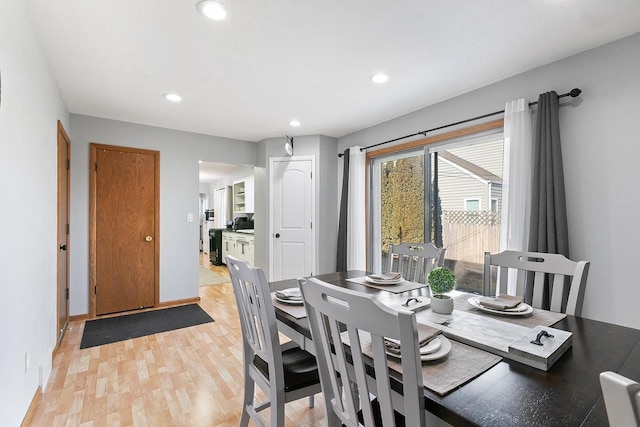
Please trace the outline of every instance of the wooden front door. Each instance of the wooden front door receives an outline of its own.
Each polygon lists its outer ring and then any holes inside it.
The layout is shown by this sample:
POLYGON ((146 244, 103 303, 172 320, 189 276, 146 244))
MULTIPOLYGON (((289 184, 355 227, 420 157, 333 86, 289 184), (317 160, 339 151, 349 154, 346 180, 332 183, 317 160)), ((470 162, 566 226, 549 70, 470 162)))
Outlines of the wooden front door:
POLYGON ((57 320, 58 344, 62 340, 69 318, 69 241, 69 212, 70 200, 69 196, 70 184, 70 141, 60 121, 58 121, 57 146, 58 155, 57 170, 58 183, 57 204, 57 229, 58 245, 57 268, 57 320))
POLYGON ((155 151, 95 144, 91 144, 91 209, 90 238, 91 242, 90 267, 90 292, 92 303, 92 314, 98 315, 156 306, 159 300, 158 283, 159 265, 158 261, 159 247, 159 152, 155 151))

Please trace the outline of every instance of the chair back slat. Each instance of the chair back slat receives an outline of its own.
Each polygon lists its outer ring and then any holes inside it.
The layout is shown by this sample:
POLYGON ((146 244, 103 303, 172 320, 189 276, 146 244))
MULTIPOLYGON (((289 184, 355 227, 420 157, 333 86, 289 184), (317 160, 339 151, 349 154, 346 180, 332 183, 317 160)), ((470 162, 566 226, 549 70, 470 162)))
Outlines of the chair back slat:
MULTIPOLYGON (((366 371, 364 359, 362 352, 357 351, 355 352, 351 352, 353 361, 354 371, 354 375, 356 379, 356 386, 354 391, 352 388, 351 392, 357 397, 359 402, 362 402, 361 408, 363 413, 363 418, 366 425, 373 425, 374 419, 372 407, 368 398, 369 392, 369 385, 366 379, 365 371, 366 371)), ((346 326, 350 344, 354 348, 361 348, 360 336, 358 330, 350 326, 346 326)))
POLYGON ((422 378, 415 313, 406 311, 396 311, 380 304, 369 295, 332 285, 313 278, 298 280, 305 303, 317 356, 323 392, 329 420, 329 425, 333 425, 331 421, 351 427, 360 426, 355 408, 360 408, 366 426, 373 425, 373 409, 368 395, 373 394, 377 397, 383 425, 390 427, 395 425, 388 361, 384 341, 385 337, 400 340, 402 351, 403 410, 408 426, 424 426, 424 403, 422 378), (372 363, 375 383, 367 372, 372 363))
MULTIPOLYGON (((525 294, 526 282, 526 278, 527 272, 524 270, 518 270, 516 271, 510 271, 511 274, 516 274, 516 295, 523 295, 525 294)), ((505 288, 505 294, 506 292, 506 286, 505 288)))
POLYGON ((557 274, 553 275, 549 274, 549 280, 553 280, 553 284, 551 288, 550 305, 550 311, 561 312, 562 308, 562 304, 564 296, 565 283, 566 276, 562 274, 557 274))
POLYGON ((543 306, 544 291, 544 287, 546 276, 544 272, 537 271, 533 272, 534 278, 534 283, 532 305, 539 308, 543 306))
POLYGON ((408 280, 420 283, 426 283, 429 272, 434 268, 444 265, 444 259, 446 250, 443 248, 436 248, 432 243, 402 243, 398 244, 390 244, 387 271, 388 272, 394 271, 402 273, 403 277, 408 280))
POLYGON ((590 263, 585 261, 572 261, 559 254, 513 251, 508 250, 497 254, 485 253, 484 278, 484 295, 490 295, 491 279, 491 267, 496 266, 500 272, 496 293, 507 293, 507 280, 508 274, 517 274, 516 295, 525 296, 526 277, 527 273, 533 275, 532 306, 536 308, 542 308, 544 303, 545 283, 549 284, 549 296, 550 310, 580 316, 583 303, 587 277, 590 263), (565 288, 570 283, 568 294, 565 288), (513 272, 507 274, 507 269, 513 272))
POLYGON ((384 345, 384 337, 372 334, 371 339, 371 343, 373 352, 374 370, 376 376, 377 390, 376 396, 377 396, 383 423, 384 426, 395 426, 395 421, 393 415, 393 407, 391 395, 391 388, 388 369, 386 352, 384 345))

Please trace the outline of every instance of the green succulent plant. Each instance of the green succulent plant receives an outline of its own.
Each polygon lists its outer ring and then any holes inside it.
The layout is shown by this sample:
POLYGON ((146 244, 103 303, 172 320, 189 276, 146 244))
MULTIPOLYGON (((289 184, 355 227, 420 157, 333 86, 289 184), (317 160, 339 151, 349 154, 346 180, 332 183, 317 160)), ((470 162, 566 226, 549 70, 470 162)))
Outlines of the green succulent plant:
POLYGON ((435 295, 441 295, 447 293, 451 291, 455 288, 456 283, 455 276, 452 271, 451 271, 445 267, 436 267, 429 273, 428 277, 428 281, 431 291, 435 295))

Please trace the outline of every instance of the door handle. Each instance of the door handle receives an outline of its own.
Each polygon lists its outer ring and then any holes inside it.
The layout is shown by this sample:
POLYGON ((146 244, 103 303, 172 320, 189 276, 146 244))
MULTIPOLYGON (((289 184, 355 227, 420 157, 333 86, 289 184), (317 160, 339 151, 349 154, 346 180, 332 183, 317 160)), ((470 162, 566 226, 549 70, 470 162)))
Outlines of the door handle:
POLYGON ((59 249, 61 250, 59 251, 66 251, 67 249, 67 245, 65 244, 61 245, 60 245, 59 249))
POLYGON ((277 232, 275 235, 275 238, 279 238, 280 236, 279 232, 278 234, 277 232))
POLYGON ((149 235, 145 237, 145 241, 147 242, 151 242, 153 239, 153 237, 149 235))

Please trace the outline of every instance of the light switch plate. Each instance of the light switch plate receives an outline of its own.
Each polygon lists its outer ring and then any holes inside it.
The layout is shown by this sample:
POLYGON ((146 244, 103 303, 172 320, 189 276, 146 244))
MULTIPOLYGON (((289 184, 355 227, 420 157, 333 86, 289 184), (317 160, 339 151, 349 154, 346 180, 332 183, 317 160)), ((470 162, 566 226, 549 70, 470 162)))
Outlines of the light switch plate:
POLYGON ((191 213, 187 213, 186 217, 186 221, 189 223, 192 223, 193 221, 193 214, 191 213))

